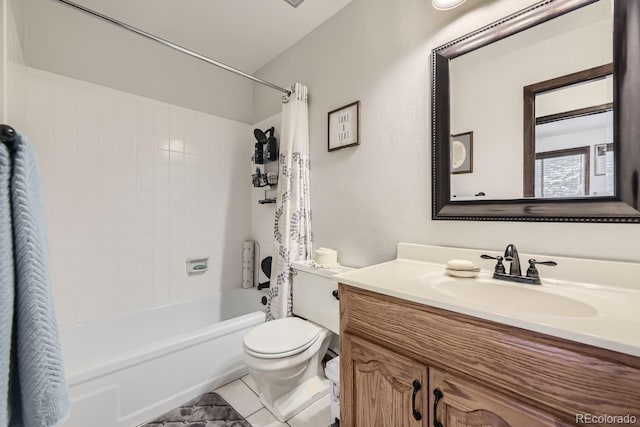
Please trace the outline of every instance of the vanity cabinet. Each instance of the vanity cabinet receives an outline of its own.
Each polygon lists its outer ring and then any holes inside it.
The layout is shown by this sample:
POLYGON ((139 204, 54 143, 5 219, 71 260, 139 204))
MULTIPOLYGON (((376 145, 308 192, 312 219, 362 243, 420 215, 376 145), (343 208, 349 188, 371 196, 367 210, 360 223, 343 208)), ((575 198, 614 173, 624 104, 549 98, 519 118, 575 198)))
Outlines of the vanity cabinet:
POLYGON ((429 425, 434 426, 434 417, 442 426, 469 427, 485 426, 504 427, 531 426, 547 427, 567 425, 560 420, 524 403, 516 401, 494 389, 476 384, 471 380, 452 374, 448 373, 432 367, 429 371, 429 383, 431 391, 429 398, 429 408, 436 408, 429 415, 429 425), (436 403, 436 390, 439 398, 436 403))
POLYGON ((389 427, 405 426, 418 427, 426 427, 426 416, 421 410, 427 404, 427 368, 397 353, 356 337, 346 336, 346 343, 341 344, 349 349, 348 357, 341 359, 341 369, 349 369, 351 381, 349 388, 354 399, 359 404, 350 406, 354 410, 351 414, 351 424, 342 421, 342 425, 389 427))
MULTIPOLYGON (((341 425, 361 427, 386 426, 466 426, 525 427, 581 425, 580 416, 623 416, 628 414, 640 418, 640 362, 639 358, 412 302, 340 284, 341 336, 341 425), (421 383, 414 394, 414 381, 421 383), (420 416, 414 418, 414 405, 420 416)), ((597 419, 589 425, 614 425, 611 418, 597 419)))

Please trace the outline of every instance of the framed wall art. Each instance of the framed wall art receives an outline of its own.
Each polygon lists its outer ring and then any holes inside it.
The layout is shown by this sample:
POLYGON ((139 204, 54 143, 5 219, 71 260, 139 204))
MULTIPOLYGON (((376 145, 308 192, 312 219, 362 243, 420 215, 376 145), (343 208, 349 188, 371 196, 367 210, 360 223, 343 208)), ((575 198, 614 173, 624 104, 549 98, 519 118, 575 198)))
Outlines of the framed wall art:
POLYGON ((594 149, 595 153, 595 157, 594 174, 595 176, 599 176, 606 175, 606 165, 608 146, 613 144, 597 144, 594 149))
POLYGON ((451 173, 456 174, 473 173, 473 132, 467 132, 461 134, 451 135, 450 142, 451 164, 451 173))
POLYGON ((359 114, 360 100, 339 108, 328 113, 328 151, 333 151, 349 147, 355 146, 360 144, 359 135, 359 114))

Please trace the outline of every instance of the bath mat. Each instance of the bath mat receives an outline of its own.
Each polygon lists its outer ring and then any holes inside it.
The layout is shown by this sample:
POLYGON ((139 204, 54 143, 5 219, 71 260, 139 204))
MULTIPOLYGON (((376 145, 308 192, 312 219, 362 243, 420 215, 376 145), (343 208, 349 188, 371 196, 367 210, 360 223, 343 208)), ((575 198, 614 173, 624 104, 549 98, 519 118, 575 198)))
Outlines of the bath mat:
POLYGON ((180 406, 180 407, 170 411, 140 427, 251 427, 251 425, 227 402, 218 394, 213 392, 209 392, 180 406))

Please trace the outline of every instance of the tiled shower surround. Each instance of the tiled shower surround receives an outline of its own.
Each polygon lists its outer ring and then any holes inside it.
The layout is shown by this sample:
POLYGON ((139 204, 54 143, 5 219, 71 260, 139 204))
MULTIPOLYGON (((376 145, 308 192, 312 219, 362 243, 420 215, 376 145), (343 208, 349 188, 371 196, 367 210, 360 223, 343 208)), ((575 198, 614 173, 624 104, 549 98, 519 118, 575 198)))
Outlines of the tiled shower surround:
POLYGON ((131 310, 138 310, 239 285, 242 242, 250 237, 250 188, 248 184, 251 128, 247 125, 32 68, 27 68, 26 134, 35 146, 42 173, 51 262, 52 281, 59 320, 62 324, 87 321, 131 310), (184 258, 210 256, 209 271, 203 275, 187 277, 184 258))

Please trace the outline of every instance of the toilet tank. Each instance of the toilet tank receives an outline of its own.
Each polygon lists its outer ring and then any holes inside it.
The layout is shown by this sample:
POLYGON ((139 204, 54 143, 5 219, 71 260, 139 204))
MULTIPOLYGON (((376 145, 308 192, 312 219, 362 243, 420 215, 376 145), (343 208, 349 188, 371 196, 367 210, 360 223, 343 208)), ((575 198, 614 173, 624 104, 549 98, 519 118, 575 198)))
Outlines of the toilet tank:
POLYGON ((342 267, 338 269, 326 269, 316 268, 311 265, 311 261, 293 262, 292 266, 293 272, 292 293, 293 313, 297 316, 301 317, 326 328, 337 334, 339 333, 339 302, 333 294, 338 288, 338 283, 333 279, 334 275, 353 270, 348 267, 342 267))

